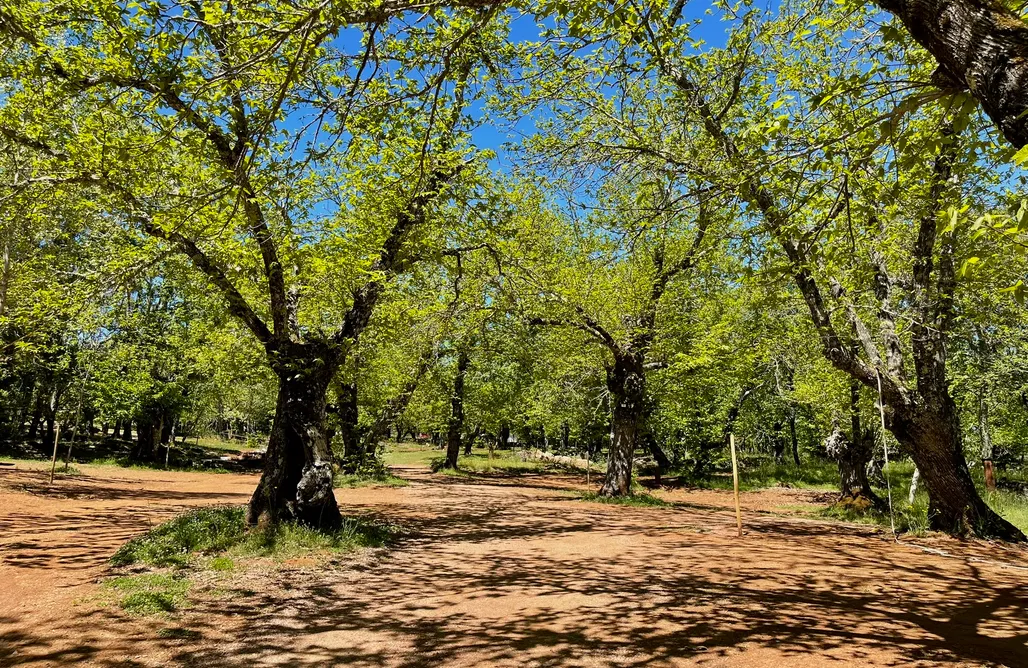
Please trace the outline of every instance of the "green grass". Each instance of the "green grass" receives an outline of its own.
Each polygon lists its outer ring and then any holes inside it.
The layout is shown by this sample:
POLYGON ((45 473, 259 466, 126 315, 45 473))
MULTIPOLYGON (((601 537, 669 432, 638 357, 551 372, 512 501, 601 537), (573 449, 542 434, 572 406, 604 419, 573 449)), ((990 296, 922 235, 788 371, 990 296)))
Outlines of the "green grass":
POLYGON ((218 556, 213 558, 207 563, 207 567, 211 570, 218 571, 230 571, 235 570, 236 566, 235 562, 231 558, 218 556))
POLYGON ((335 476, 333 480, 334 487, 339 488, 387 487, 404 487, 410 484, 407 480, 392 475, 387 473, 378 475, 344 474, 340 473, 335 476))
POLYGON ((214 450, 236 451, 240 452, 262 448, 266 445, 267 437, 255 437, 251 440, 247 441, 239 440, 227 440, 212 436, 201 436, 198 440, 193 437, 187 438, 185 444, 177 442, 175 446, 198 446, 202 448, 214 450))
MULTIPOLYGON (((928 508, 928 496, 922 481, 913 503, 909 503, 909 487, 914 468, 912 461, 891 462, 886 475, 892 490, 893 518, 898 532, 921 535, 929 531, 928 508)), ((1017 493, 1001 490, 992 493, 984 489, 980 468, 971 467, 981 496, 992 509, 1023 531, 1028 532, 1028 497, 1017 493)), ((890 516, 888 512, 871 508, 863 511, 842 505, 837 505, 821 510, 820 516, 854 522, 890 527, 890 516)), ((882 499, 887 501, 888 487, 874 488, 882 499)))
POLYGON ((434 472, 446 475, 461 477, 467 477, 479 474, 485 474, 496 473, 514 475, 552 471, 561 471, 566 470, 560 464, 546 461, 523 460, 516 451, 506 450, 494 450, 491 459, 486 448, 475 448, 470 455, 461 454, 458 459, 458 471, 442 468, 446 457, 440 455, 438 450, 433 450, 434 457, 428 461, 428 465, 434 472))
POLYGON ((432 460, 440 456, 440 449, 429 445, 407 444, 385 446, 383 459, 386 466, 409 466, 420 465, 428 467, 432 460))
MULTIPOLYGON (((774 487, 785 487, 826 491, 835 490, 839 483, 839 475, 837 466, 834 462, 812 459, 807 459, 798 467, 793 464, 779 464, 772 461, 745 461, 741 463, 739 474, 741 490, 756 490, 774 487)), ((698 487, 710 489, 733 489, 731 470, 701 478, 692 478, 687 474, 681 474, 681 478, 698 487)), ((677 474, 671 472, 668 478, 677 474)))
POLYGON ((188 580, 164 574, 150 573, 111 578, 104 583, 104 588, 112 592, 118 599, 119 606, 130 613, 140 615, 156 615, 174 612, 185 605, 190 585, 188 580))
POLYGON ((120 548, 110 560, 115 565, 126 565, 140 563, 156 566, 185 566, 193 554, 211 554, 221 552, 239 543, 246 533, 243 507, 214 507, 191 511, 156 527, 140 537, 130 541, 120 548))
POLYGON ((294 524, 284 523, 265 529, 258 528, 247 532, 239 542, 226 552, 233 557, 270 557, 278 559, 287 559, 317 553, 344 553, 367 547, 378 547, 385 544, 399 533, 399 528, 359 518, 345 518, 341 528, 333 532, 325 532, 294 524))
POLYGON ((136 470, 157 470, 182 472, 220 474, 233 473, 225 468, 193 466, 180 466, 172 465, 166 468, 163 461, 147 462, 137 462, 126 456, 119 457, 107 456, 109 457, 98 458, 84 463, 92 466, 113 467, 136 470))
POLYGON ((110 560, 116 566, 143 564, 157 567, 199 565, 214 570, 231 570, 235 568, 234 558, 259 557, 290 558, 310 553, 347 552, 364 547, 381 546, 400 531, 397 527, 359 518, 345 518, 341 528, 333 532, 325 532, 289 523, 282 523, 268 527, 248 528, 245 523, 243 508, 237 507, 215 507, 191 511, 157 527, 121 547, 110 560), (204 556, 214 556, 208 561, 197 560, 204 556))
POLYGON ((1028 534, 1028 497, 1014 492, 999 490, 995 492, 985 492, 985 500, 995 511, 1024 532, 1028 534))
POLYGON ((579 500, 591 502, 638 507, 667 507, 673 505, 647 493, 633 493, 627 496, 612 497, 604 496, 594 492, 589 492, 578 496, 579 500))

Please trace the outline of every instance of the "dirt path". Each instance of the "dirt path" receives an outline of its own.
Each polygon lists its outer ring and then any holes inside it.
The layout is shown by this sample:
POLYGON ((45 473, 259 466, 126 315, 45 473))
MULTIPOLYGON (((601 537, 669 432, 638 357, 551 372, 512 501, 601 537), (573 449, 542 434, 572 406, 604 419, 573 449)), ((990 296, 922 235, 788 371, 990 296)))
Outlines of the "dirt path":
POLYGON ((748 508, 746 536, 736 539, 729 495, 718 492, 674 492, 672 508, 632 508, 581 502, 567 494, 580 481, 556 477, 480 480, 431 476, 415 468, 399 472, 415 482, 408 488, 339 490, 340 503, 352 512, 373 514, 408 525, 414 533, 391 550, 367 554, 343 569, 247 574, 172 619, 140 619, 87 603, 107 557, 126 538, 188 505, 244 501, 254 483, 253 477, 116 470, 117 479, 95 479, 100 470, 84 468, 88 474, 68 482, 68 495, 45 496, 39 473, 0 473, 0 665, 290 666, 311 665, 384 666, 895 666, 1028 665, 1028 559, 1023 551, 938 539, 923 544, 958 556, 940 556, 909 545, 894 545, 878 531, 759 512, 803 503, 811 494, 779 490, 743 495, 748 508), (199 639, 167 641, 157 633, 168 626, 191 630, 199 639))

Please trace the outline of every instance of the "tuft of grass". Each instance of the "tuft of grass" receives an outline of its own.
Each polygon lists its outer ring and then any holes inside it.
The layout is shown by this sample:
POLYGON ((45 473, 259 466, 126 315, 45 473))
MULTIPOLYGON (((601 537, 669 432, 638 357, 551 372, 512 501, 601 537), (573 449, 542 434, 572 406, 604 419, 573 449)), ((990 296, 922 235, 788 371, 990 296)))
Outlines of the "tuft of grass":
POLYGON ((335 488, 353 488, 376 487, 406 487, 410 484, 407 480, 389 474, 375 475, 345 474, 340 473, 334 477, 333 484, 335 488))
POLYGON ((152 529, 142 536, 132 540, 121 547, 111 558, 111 563, 117 566, 141 563, 156 566, 186 566, 192 553, 208 554, 221 552, 238 543, 246 533, 243 507, 214 507, 191 511, 152 529))
POLYGON ((146 574, 116 577, 105 582, 104 587, 118 595, 120 607, 130 613, 140 615, 157 615, 173 612, 184 605, 190 584, 187 580, 164 574, 146 574))
POLYGON ((230 571, 234 570, 236 566, 233 560, 227 557, 213 557, 207 564, 208 568, 215 571, 230 571))
POLYGON ((601 495, 595 492, 587 492, 579 497, 580 500, 585 501, 610 504, 639 507, 665 507, 673 505, 647 493, 633 493, 627 496, 610 497, 601 495))
POLYGON ((295 524, 286 523, 250 530, 228 551, 230 555, 244 557, 269 557, 285 559, 313 553, 336 552, 349 552, 361 548, 382 546, 399 533, 399 528, 361 518, 347 518, 340 529, 330 533, 295 524))

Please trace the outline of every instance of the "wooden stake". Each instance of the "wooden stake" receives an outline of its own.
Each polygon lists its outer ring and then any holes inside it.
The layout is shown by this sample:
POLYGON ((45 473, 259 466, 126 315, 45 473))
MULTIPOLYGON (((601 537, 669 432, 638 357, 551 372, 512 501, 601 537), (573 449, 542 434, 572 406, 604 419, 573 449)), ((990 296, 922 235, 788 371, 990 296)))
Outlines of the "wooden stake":
POLYGON ((59 437, 61 429, 61 424, 58 420, 56 424, 55 437, 52 458, 52 463, 49 481, 50 485, 53 483, 56 465, 56 460, 58 448, 59 437))
POLYGON ((732 461, 734 489, 735 506, 737 522, 737 532, 739 537, 742 537, 742 525, 740 504, 739 481, 737 458, 734 438, 734 434, 730 434, 730 445, 732 461))

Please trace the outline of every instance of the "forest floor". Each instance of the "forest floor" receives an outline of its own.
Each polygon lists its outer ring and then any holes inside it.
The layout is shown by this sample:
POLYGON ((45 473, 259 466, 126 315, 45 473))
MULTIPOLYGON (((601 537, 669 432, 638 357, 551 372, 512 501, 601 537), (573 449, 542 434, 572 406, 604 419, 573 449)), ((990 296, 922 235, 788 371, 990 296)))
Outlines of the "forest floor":
POLYGON ((542 473, 442 476, 414 463, 393 469, 409 487, 337 489, 343 511, 405 525, 409 530, 393 547, 362 551, 325 570, 298 559, 271 567, 219 574, 195 586, 185 608, 164 616, 136 616, 103 602, 101 581, 110 574, 107 558, 126 540, 192 506, 245 503, 257 477, 80 466, 82 472, 48 487, 42 464, 0 469, 0 665, 63 666, 568 666, 1028 666, 1028 551, 940 537, 903 538, 899 545, 878 528, 811 519, 804 511, 824 505, 820 492, 782 488, 743 493, 745 535, 737 538, 731 493, 713 490, 657 492, 671 506, 633 507, 580 501, 583 477, 542 473))

